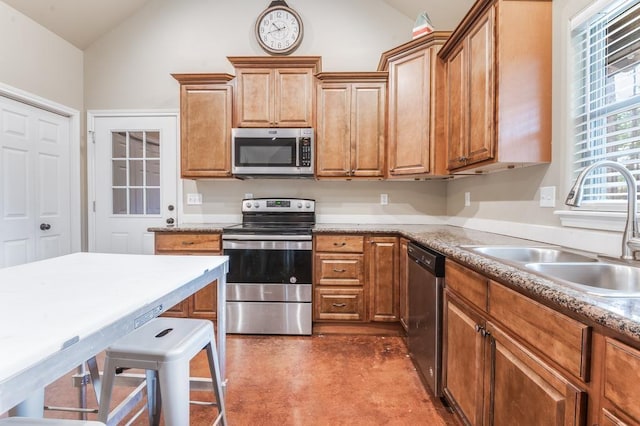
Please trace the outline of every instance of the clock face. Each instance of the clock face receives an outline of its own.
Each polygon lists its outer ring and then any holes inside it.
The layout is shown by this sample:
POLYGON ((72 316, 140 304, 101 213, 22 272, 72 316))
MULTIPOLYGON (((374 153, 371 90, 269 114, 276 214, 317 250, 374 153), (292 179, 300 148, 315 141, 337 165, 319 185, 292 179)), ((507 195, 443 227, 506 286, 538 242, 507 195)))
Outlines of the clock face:
POLYGON ((267 10, 261 14, 256 23, 256 34, 258 41, 263 49, 270 53, 281 54, 289 53, 296 49, 302 40, 302 21, 295 11, 287 8, 275 7, 267 10))

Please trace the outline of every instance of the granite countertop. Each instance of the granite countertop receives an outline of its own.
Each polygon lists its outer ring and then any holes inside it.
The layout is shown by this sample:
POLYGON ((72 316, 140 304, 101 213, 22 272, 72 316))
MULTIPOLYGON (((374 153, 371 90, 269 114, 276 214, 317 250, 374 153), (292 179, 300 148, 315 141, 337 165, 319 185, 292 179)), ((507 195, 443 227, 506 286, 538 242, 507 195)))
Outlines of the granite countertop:
MULTIPOLYGON (((535 274, 516 265, 492 259, 464 248, 465 245, 546 245, 540 242, 446 225, 367 224, 316 224, 313 231, 315 234, 328 233, 349 233, 398 234, 435 250, 454 260, 469 266, 491 278, 508 284, 526 294, 561 308, 632 339, 640 342, 640 298, 618 298, 594 296, 573 289, 553 280, 535 274)), ((183 224, 177 227, 165 228, 148 228, 152 232, 222 232, 222 228, 231 224, 183 224)))

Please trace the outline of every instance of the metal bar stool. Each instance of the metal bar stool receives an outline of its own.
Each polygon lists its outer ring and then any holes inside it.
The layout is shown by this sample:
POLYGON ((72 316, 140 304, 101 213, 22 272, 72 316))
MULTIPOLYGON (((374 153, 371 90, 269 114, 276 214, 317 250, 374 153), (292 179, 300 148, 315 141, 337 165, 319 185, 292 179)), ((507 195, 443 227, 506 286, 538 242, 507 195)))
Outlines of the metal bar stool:
POLYGON ((218 413, 214 424, 226 424, 226 418, 219 365, 216 349, 213 324, 208 320, 165 318, 155 318, 143 326, 123 337, 107 349, 103 373, 98 420, 108 424, 112 390, 117 370, 135 368, 146 370, 147 385, 147 404, 150 424, 159 425, 161 406, 164 412, 165 425, 189 425, 189 394, 190 386, 189 361, 203 349, 206 349, 218 413))
POLYGON ((3 426, 104 426, 104 423, 94 421, 72 420, 61 419, 43 418, 12 417, 11 417, 8 418, 0 419, 0 425, 3 426))

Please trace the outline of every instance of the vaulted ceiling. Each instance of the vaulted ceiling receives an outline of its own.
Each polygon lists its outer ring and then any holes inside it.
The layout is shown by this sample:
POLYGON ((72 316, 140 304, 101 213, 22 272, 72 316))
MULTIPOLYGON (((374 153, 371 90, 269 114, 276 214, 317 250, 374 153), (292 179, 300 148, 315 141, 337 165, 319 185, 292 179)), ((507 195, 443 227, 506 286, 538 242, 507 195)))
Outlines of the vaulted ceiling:
MULTIPOLYGON (((42 25, 80 49, 84 49, 123 20, 132 15, 146 3, 153 0, 1 0, 42 25)), ((446 7, 442 7, 442 0, 381 0, 411 19, 415 19, 421 11, 427 11, 436 28, 450 31, 456 23, 461 19, 473 3, 473 0, 447 0, 446 7), (439 23, 443 23, 448 28, 439 28, 439 23)))

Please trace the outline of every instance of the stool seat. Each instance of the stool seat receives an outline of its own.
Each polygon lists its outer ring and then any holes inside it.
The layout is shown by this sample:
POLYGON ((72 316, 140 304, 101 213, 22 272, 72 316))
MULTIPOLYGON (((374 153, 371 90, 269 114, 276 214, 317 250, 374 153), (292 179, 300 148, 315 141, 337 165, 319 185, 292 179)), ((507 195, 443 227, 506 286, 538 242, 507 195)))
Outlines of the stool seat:
POLYGON ((155 318, 122 338, 107 348, 102 383, 98 416, 98 420, 108 424, 116 420, 109 417, 112 390, 117 370, 124 368, 146 369, 147 404, 150 425, 159 425, 161 408, 167 425, 189 425, 189 392, 190 388, 189 361, 202 350, 206 349, 218 413, 215 424, 226 424, 226 419, 218 358, 216 351, 214 330, 212 322, 207 320, 176 318, 155 318))
POLYGON ((122 359, 129 359, 142 362, 169 362, 187 357, 191 358, 201 351, 204 347, 213 337, 213 328, 210 321, 204 320, 166 318, 154 318, 154 320, 123 337, 107 348, 107 356, 122 359))
POLYGON ((8 418, 0 419, 0 425, 5 426, 105 426, 104 423, 94 421, 72 420, 62 419, 40 418, 14 417, 10 417, 8 418))

